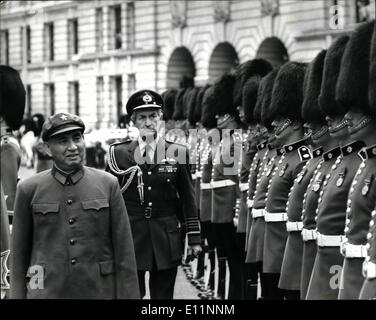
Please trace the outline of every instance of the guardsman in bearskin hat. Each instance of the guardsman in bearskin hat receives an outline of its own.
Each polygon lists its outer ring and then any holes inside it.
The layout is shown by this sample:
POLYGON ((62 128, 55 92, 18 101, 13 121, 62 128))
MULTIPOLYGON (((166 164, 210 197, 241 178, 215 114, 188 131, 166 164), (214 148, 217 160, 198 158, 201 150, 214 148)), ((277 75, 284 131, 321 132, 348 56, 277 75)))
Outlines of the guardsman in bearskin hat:
POLYGON ((1 136, 1 179, 5 198, 11 223, 18 176, 18 171, 21 161, 21 150, 17 139, 12 135, 12 131, 19 129, 23 119, 25 104, 25 97, 26 93, 18 71, 8 66, 2 65, 0 67, 0 81, 1 85, 0 90, 0 98, 1 136))
POLYGON ((133 94, 128 101, 126 107, 140 133, 139 138, 134 141, 128 141, 110 146, 108 169, 118 178, 130 219, 135 249, 141 296, 145 296, 145 272, 150 271, 149 283, 151 299, 172 299, 177 271, 177 266, 181 263, 182 253, 181 238, 178 219, 181 210, 184 218, 190 253, 196 256, 201 250, 200 244, 201 240, 199 223, 188 159, 188 152, 186 146, 175 144, 165 140, 160 131, 162 114, 163 100, 159 94, 151 90, 142 90, 133 94))
POLYGON ((245 298, 247 285, 247 280, 250 276, 248 275, 251 270, 245 262, 246 254, 245 247, 247 223, 247 214, 248 210, 247 203, 248 179, 252 162, 257 150, 256 146, 257 144, 255 137, 258 133, 256 129, 256 124, 252 117, 257 98, 257 93, 260 80, 272 69, 271 64, 265 60, 261 59, 254 59, 241 64, 236 71, 236 81, 234 87, 233 95, 234 99, 233 103, 238 108, 240 120, 244 128, 242 137, 243 143, 242 151, 238 168, 240 198, 236 207, 235 218, 237 222, 237 230, 236 234, 238 242, 239 253, 242 263, 242 298, 245 298), (247 97, 244 96, 244 91, 247 86, 247 97))
POLYGON ((322 158, 323 149, 320 144, 317 144, 318 140, 328 132, 328 128, 324 116, 319 109, 318 102, 321 86, 323 66, 326 52, 326 50, 322 50, 309 65, 306 72, 303 86, 304 88, 304 98, 302 108, 302 118, 308 131, 305 137, 313 150, 311 152, 311 159, 308 160, 300 173, 298 174, 290 191, 287 208, 286 209, 288 221, 286 223, 286 227, 288 234, 281 270, 281 274, 279 282, 279 288, 292 291, 296 294, 291 298, 300 299, 300 293, 301 265, 302 260, 303 242, 301 235, 303 223, 301 218, 304 194, 312 176, 322 158))
MULTIPOLYGON (((363 282, 362 265, 367 254, 367 236, 371 214, 376 202, 376 185, 374 181, 376 170, 376 158, 374 153, 376 149, 376 114, 372 114, 368 99, 369 73, 371 40, 375 22, 373 21, 356 27, 345 53, 341 72, 346 79, 347 88, 352 90, 340 99, 349 101, 350 109, 346 116, 348 128, 352 140, 361 141, 366 145, 358 154, 362 161, 351 185, 348 198, 344 233, 345 237, 341 245, 341 252, 344 257, 344 261, 341 278, 339 294, 339 299, 358 299, 363 282)), ((339 89, 345 89, 345 85, 339 89)))
MULTIPOLYGON (((329 173, 325 177, 324 186, 318 201, 317 216, 317 243, 318 249, 307 294, 307 299, 337 299, 340 285, 338 281, 341 275, 344 258, 339 250, 345 238, 344 230, 346 223, 346 213, 348 196, 353 179, 361 162, 358 152, 365 146, 364 142, 350 135, 347 126, 348 119, 344 115, 352 108, 361 109, 361 105, 367 102, 367 94, 360 84, 363 79, 354 78, 355 70, 352 61, 355 47, 353 43, 360 44, 359 37, 365 38, 363 26, 353 32, 347 45, 342 58, 340 71, 336 87, 336 105, 319 105, 327 116, 327 120, 334 138, 340 137, 341 155, 337 160, 329 173), (336 110, 335 106, 340 108, 336 110)), ((367 40, 369 41, 372 33, 372 28, 367 40)), ((365 87, 368 88, 368 79, 365 87)))
POLYGON ((275 173, 270 181, 266 198, 266 203, 264 219, 265 219, 264 251, 263 256, 263 271, 267 276, 268 295, 265 299, 283 299, 284 295, 289 298, 291 293, 291 297, 295 298, 296 292, 288 292, 284 293, 278 286, 280 275, 282 262, 287 236, 286 226, 288 198, 290 189, 293 185, 295 179, 305 163, 310 157, 306 141, 303 137, 303 129, 301 115, 301 110, 303 99, 303 83, 306 66, 305 64, 296 62, 289 62, 282 66, 278 72, 273 87, 271 104, 265 110, 274 120, 272 124, 275 129, 275 144, 279 148, 282 155, 275 168, 275 173))
POLYGON ((251 216, 248 216, 247 223, 250 227, 247 245, 246 263, 252 264, 257 276, 254 273, 248 284, 248 291, 252 297, 257 296, 257 291, 258 275, 260 276, 261 290, 261 298, 267 296, 265 284, 265 278, 262 269, 265 223, 264 219, 265 203, 268 185, 273 173, 276 163, 281 156, 278 150, 274 148, 273 142, 274 138, 273 129, 271 125, 272 121, 263 110, 270 104, 274 82, 279 69, 274 69, 261 80, 258 91, 258 95, 253 117, 259 122, 260 130, 260 140, 257 146, 258 151, 254 159, 253 168, 250 173, 248 196, 248 206, 251 212, 251 216))
MULTIPOLYGON (((338 140, 331 137, 330 131, 326 130, 327 122, 323 123, 322 130, 318 130, 316 134, 312 132, 311 139, 313 144, 322 147, 323 151, 322 160, 318 165, 315 170, 306 191, 303 202, 302 220, 303 224, 302 237, 303 243, 303 249, 300 288, 300 298, 305 300, 310 279, 317 250, 316 239, 316 211, 320 192, 323 186, 324 177, 329 173, 337 158, 341 154, 338 140)), ((303 106, 303 117, 312 127, 313 122, 320 123, 320 119, 323 115, 321 108, 317 109, 320 106, 329 109, 336 104, 335 97, 335 89, 340 68, 341 60, 343 53, 349 38, 348 36, 342 36, 335 41, 329 48, 325 56, 321 86, 318 105, 312 104, 312 109, 306 109, 309 105, 303 106)))
MULTIPOLYGON (((371 214, 372 220, 369 224, 369 231, 367 235, 368 245, 368 249, 367 256, 363 265, 363 274, 365 278, 360 294, 360 299, 376 299, 376 205, 371 214)), ((374 29, 371 48, 370 63, 369 86, 369 103, 373 118, 376 118, 376 23, 374 29)), ((372 160, 366 160, 375 163, 376 148, 375 144, 371 156, 372 160)))

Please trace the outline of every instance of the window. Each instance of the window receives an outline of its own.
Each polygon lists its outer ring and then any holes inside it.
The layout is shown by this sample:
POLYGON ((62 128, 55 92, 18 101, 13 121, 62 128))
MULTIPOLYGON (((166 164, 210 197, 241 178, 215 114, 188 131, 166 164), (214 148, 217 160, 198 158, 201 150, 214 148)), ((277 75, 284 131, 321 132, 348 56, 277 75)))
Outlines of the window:
POLYGON ((119 122, 120 116, 121 116, 123 112, 122 111, 122 76, 116 76, 115 79, 115 87, 116 97, 117 115, 117 119, 119 122))
POLYGON ((31 63, 31 30, 30 26, 27 26, 26 29, 26 51, 27 63, 31 63))
POLYGON ((133 93, 134 91, 135 93, 136 87, 136 78, 135 74, 128 74, 127 84, 128 86, 128 93, 129 95, 133 93))
POLYGON ((27 85, 26 92, 26 100, 27 116, 29 116, 29 118, 32 114, 32 90, 31 85, 27 85))
POLYGON ((70 58, 73 56, 71 55, 77 54, 79 49, 78 36, 78 19, 70 19, 72 20, 68 20, 68 58, 70 58))
POLYGON ((126 24, 127 22, 126 28, 127 49, 134 49, 135 47, 135 6, 134 2, 129 2, 131 3, 127 3, 127 15, 126 24))
POLYGON ((104 107, 104 98, 103 94, 104 90, 104 81, 103 77, 97 77, 96 85, 97 95, 97 120, 98 124, 100 125, 101 122, 104 115, 103 113, 104 107))
POLYGON ((68 92, 69 96, 68 98, 69 100, 69 109, 71 113, 78 115, 80 114, 79 99, 79 82, 77 81, 73 81, 75 82, 69 82, 68 92))
POLYGON ((9 63, 9 35, 8 30, 0 30, 0 64, 8 65, 9 63))
POLYGON ((46 83, 44 87, 45 91, 45 113, 48 114, 48 110, 49 110, 51 115, 55 114, 55 85, 52 83, 48 83, 47 85, 46 83))
POLYGON ((54 25, 51 21, 51 23, 45 23, 44 26, 44 55, 45 61, 53 61, 54 59, 54 25))
POLYGON ((95 26, 96 46, 96 51, 98 52, 102 52, 103 48, 103 12, 102 8, 98 8, 96 9, 95 18, 95 26))
POLYGON ((114 46, 115 49, 120 49, 122 46, 121 20, 121 6, 119 5, 114 7, 113 6, 114 16, 114 35, 115 39, 114 46))

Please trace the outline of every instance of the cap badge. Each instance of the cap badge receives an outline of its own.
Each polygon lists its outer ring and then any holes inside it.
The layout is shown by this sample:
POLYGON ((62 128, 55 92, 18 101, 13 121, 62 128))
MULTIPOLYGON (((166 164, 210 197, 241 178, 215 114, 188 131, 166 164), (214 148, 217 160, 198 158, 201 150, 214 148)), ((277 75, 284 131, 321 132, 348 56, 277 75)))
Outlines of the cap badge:
POLYGON ((150 103, 152 101, 152 97, 150 95, 146 94, 145 94, 142 99, 144 99, 142 100, 146 103, 150 103))
POLYGON ((63 114, 64 115, 61 115, 60 119, 64 121, 68 120, 68 117, 67 116, 63 114))

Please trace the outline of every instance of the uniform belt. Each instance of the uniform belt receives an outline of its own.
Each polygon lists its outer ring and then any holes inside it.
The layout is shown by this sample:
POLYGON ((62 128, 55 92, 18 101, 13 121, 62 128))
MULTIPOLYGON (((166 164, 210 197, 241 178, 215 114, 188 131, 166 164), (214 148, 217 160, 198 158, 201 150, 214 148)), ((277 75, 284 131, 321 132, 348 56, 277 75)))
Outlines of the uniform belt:
POLYGON ((197 171, 196 173, 196 177, 199 178, 203 177, 202 176, 202 172, 201 171, 197 171))
POLYGON ((303 222, 301 221, 291 222, 293 221, 287 221, 286 224, 287 233, 288 232, 301 231, 303 228, 303 222))
POLYGON ((365 260, 363 263, 363 276, 367 279, 375 279, 376 277, 376 263, 372 262, 368 260, 365 260))
POLYGON ((250 199, 247 199, 247 204, 248 208, 252 208, 253 206, 254 201, 250 199))
POLYGON ((266 211, 265 212, 265 222, 282 222, 287 221, 287 214, 286 212, 278 213, 270 213, 266 211))
POLYGON ((197 173, 193 173, 192 175, 191 173, 192 179, 192 180, 196 180, 197 176, 197 173))
POLYGON ((324 235, 317 232, 317 245, 320 247, 340 247, 341 243, 345 238, 345 236, 343 235, 324 235))
POLYGON ((303 228, 301 234, 302 234, 302 238, 304 242, 314 240, 318 239, 317 238, 317 233, 315 229, 309 229, 303 228))
POLYGON ((264 217, 265 213, 265 209, 252 209, 252 216, 253 218, 264 217))
POLYGON ((346 242, 342 242, 340 248, 342 255, 347 258, 366 258, 367 256, 367 249, 365 245, 356 245, 349 243, 345 241, 346 242))
POLYGON ((211 185, 213 189, 218 188, 230 186, 236 185, 237 184, 233 181, 228 179, 226 180, 213 181, 212 180, 211 185))
POLYGON ((212 189, 211 184, 212 183, 201 183, 200 185, 200 189, 203 190, 205 190, 212 189))
POLYGON ((144 216, 146 219, 163 217, 174 216, 177 214, 178 210, 177 208, 161 208, 143 207, 141 206, 135 207, 126 203, 127 210, 129 216, 144 216))
POLYGON ((240 191, 243 192, 248 190, 249 188, 249 184, 247 183, 240 183, 239 186, 240 191))

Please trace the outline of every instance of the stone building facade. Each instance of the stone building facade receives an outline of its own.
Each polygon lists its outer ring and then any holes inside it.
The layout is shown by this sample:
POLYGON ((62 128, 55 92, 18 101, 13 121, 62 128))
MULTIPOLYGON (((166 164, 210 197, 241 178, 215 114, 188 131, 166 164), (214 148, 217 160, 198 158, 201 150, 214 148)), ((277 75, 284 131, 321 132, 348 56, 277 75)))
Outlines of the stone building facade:
POLYGON ((132 92, 144 88, 150 88, 161 92, 167 88, 178 87, 182 76, 194 77, 195 85, 211 83, 224 72, 245 61, 257 57, 266 58, 276 65, 292 60, 308 62, 322 49, 328 47, 335 37, 351 31, 358 22, 375 17, 375 0, 292 1, 288 0, 192 1, 141 0, 136 1, 96 0, 92 1, 0 1, 0 63, 10 65, 20 71, 27 90, 27 114, 39 112, 48 115, 55 112, 66 111, 80 114, 91 128, 116 127, 119 115, 125 112, 125 103, 132 92))

